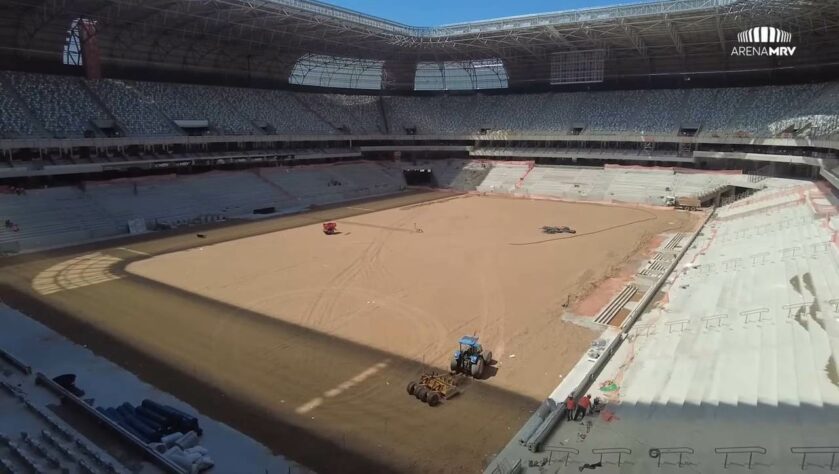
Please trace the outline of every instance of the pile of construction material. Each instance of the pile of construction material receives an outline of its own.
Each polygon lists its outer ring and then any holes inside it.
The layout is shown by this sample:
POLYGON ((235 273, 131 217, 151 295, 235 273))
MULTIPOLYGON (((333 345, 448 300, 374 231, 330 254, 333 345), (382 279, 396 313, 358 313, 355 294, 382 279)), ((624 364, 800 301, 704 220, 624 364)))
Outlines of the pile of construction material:
POLYGON ((548 234, 560 234, 565 233, 576 234, 576 230, 573 229, 567 226, 542 226, 542 232, 548 234))
POLYGON ((125 402, 118 407, 105 408, 99 407, 97 410, 158 452, 188 472, 195 473, 208 469, 214 465, 206 449, 198 444, 198 440, 203 432, 199 425, 197 418, 176 408, 145 399, 138 407, 125 402))
POLYGON ((519 444, 526 447, 532 452, 536 452, 539 448, 545 439, 551 432, 556 424, 560 420, 560 416, 564 411, 564 405, 558 404, 553 400, 548 397, 540 406, 534 414, 526 423, 519 433, 519 444))
POLYGON ((605 339, 598 339, 593 341, 587 354, 589 361, 593 362, 600 358, 600 357, 605 351, 608 345, 609 340, 605 339))

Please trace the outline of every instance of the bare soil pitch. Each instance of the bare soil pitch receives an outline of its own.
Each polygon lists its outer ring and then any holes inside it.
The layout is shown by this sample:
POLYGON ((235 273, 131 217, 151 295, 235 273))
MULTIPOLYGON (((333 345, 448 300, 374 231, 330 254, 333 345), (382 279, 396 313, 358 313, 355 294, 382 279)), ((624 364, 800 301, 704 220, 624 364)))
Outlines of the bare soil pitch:
POLYGON ((325 236, 319 224, 164 255, 132 263, 127 271, 193 293, 423 363, 446 368, 458 337, 476 333, 499 362, 492 384, 538 400, 552 390, 596 335, 590 331, 558 319, 569 296, 580 294, 625 262, 655 234, 680 227, 682 217, 672 212, 598 205, 471 196, 382 211, 337 221, 341 235, 325 236), (578 234, 546 235, 540 230, 543 225, 570 225, 578 234))
MULTIPOLYGON (((40 270, 73 254, 69 252, 20 259, 2 269, 3 299, 137 373, 143 378, 285 454, 322 472, 476 472, 515 432, 538 403, 557 384, 593 338, 592 332, 559 320, 562 303, 585 294, 597 282, 612 274, 655 234, 689 228, 691 217, 681 212, 597 205, 465 196, 421 205, 417 196, 337 210, 287 218, 293 225, 312 224, 237 240, 236 226, 213 231, 201 242, 190 236, 162 237, 129 245, 131 249, 157 255, 147 259, 112 247, 99 250, 134 262, 122 279, 44 296, 33 295, 30 283, 40 270), (499 361, 496 375, 467 385, 462 397, 438 408, 430 408, 405 394, 405 385, 427 364, 445 367, 458 336, 477 332, 499 361), (538 229, 544 225, 570 225, 579 231, 574 237, 543 235, 538 229), (342 234, 328 237, 321 234, 319 221, 337 218, 342 234), (370 214, 350 215, 403 203, 409 205, 370 214)), ((245 225, 267 231, 289 227, 279 220, 245 225)))

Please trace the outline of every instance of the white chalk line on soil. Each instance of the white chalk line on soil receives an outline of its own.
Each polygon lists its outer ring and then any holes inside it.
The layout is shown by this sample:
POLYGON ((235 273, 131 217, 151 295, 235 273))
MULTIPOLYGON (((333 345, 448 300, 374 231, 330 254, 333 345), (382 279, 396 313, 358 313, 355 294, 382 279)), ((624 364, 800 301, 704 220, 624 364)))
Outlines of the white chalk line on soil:
POLYGON ((32 288, 40 294, 47 295, 66 290, 71 290, 122 278, 110 271, 111 267, 123 260, 100 252, 95 252, 61 262, 42 271, 32 279, 32 288))
POLYGON ((363 382, 388 366, 390 360, 388 359, 371 366, 353 377, 331 389, 324 392, 323 396, 316 397, 297 407, 295 411, 299 414, 306 414, 323 404, 326 398, 332 398, 337 396, 355 386, 363 382))
POLYGON ((144 252, 124 247, 119 247, 118 250, 121 250, 139 255, 146 256, 151 256, 151 254, 144 252))

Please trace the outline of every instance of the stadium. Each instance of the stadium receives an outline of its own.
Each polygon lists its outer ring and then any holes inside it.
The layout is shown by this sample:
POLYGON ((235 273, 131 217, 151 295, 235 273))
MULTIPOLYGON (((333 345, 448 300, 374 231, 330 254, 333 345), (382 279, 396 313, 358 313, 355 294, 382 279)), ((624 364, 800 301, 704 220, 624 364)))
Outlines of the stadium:
POLYGON ((311 0, 11 0, 0 2, 0 288, 0 472, 21 473, 433 473, 658 472, 834 472, 839 469, 839 49, 839 2, 832 0, 669 0, 526 15, 437 26, 414 26, 311 0))

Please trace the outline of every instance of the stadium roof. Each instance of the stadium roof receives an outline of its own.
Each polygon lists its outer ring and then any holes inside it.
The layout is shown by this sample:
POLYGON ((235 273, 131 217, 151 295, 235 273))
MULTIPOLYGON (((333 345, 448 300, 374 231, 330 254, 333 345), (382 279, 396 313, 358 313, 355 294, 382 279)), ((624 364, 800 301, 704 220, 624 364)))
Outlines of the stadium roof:
POLYGON ((417 64, 493 59, 503 63, 511 86, 548 83, 551 77, 551 56, 560 52, 604 50, 607 77, 728 72, 831 63, 839 60, 836 43, 839 33, 839 0, 675 0, 522 16, 433 27, 416 27, 317 2, 305 0, 15 0, 0 4, 0 55, 19 64, 58 62, 72 22, 80 17, 97 22, 96 40, 105 70, 170 71, 287 80, 299 59, 308 55, 380 62, 386 88, 413 89, 417 64), (776 59, 733 60, 730 53, 740 31, 757 26, 776 26, 792 33, 797 55, 780 61, 776 59))

